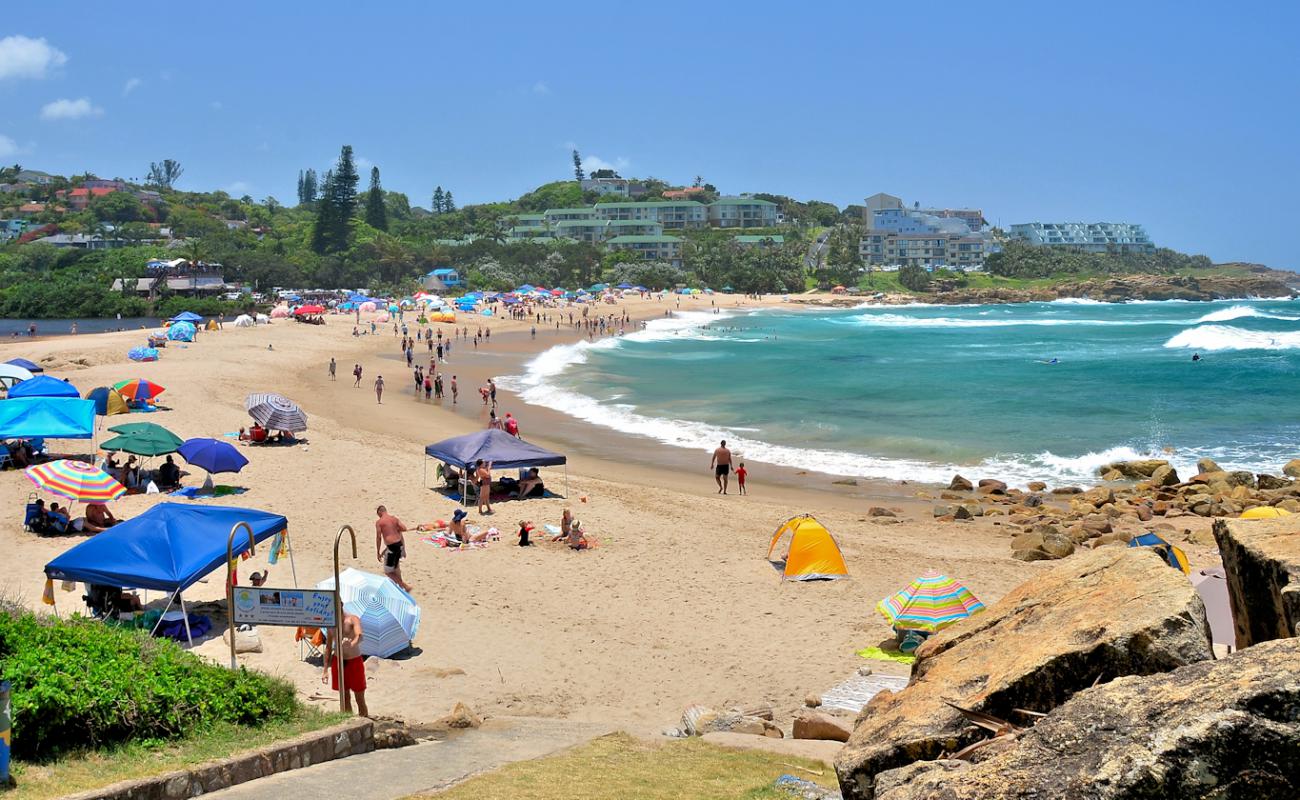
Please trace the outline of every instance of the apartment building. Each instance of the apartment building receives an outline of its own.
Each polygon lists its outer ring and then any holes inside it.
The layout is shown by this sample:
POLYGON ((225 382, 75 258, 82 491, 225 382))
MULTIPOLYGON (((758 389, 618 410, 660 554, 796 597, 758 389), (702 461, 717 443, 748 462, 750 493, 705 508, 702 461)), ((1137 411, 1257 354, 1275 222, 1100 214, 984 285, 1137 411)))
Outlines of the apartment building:
POLYGON ((752 198, 743 198, 734 197, 719 199, 708 205, 708 224, 713 227, 726 228, 772 227, 778 225, 778 206, 773 202, 752 198))
POLYGON ((1074 222, 1046 223, 1035 222, 1010 225, 1011 238, 1037 246, 1064 247, 1088 252, 1101 253, 1112 251, 1125 252, 1153 252, 1155 248, 1141 224, 1100 222, 1092 223, 1074 222))
POLYGON ((645 261, 664 261, 678 267, 682 266, 682 242, 680 238, 665 235, 651 236, 642 236, 628 235, 615 237, 607 240, 606 245, 611 251, 625 251, 639 254, 645 261))

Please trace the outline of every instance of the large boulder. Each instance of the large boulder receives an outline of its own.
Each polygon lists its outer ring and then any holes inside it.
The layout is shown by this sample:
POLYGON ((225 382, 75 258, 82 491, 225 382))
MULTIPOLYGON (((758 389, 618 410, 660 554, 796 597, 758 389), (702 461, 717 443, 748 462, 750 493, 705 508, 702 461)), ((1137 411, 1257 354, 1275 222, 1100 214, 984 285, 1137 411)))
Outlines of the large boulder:
POLYGON ((1023 719, 1014 709, 1048 712, 1094 682, 1132 674, 1153 674, 1212 658, 1204 606, 1185 576, 1147 549, 1105 548, 1080 554, 1012 590, 988 610, 934 635, 919 649, 909 685, 897 693, 881 692, 861 711, 852 736, 835 763, 846 800, 871 800, 878 773, 952 752, 983 738, 950 703, 1005 718, 1023 719))
POLYGON ((1215 661, 1196 663, 1162 675, 1123 678, 1080 692, 1016 739, 989 748, 991 754, 975 763, 949 760, 918 763, 878 776, 876 800, 1078 800, 1182 800, 1186 798, 1225 800, 1300 797, 1300 680, 1294 666, 1300 662, 1300 639, 1262 644, 1215 661))
POLYGON ((1286 475, 1295 478, 1300 478, 1300 459, 1293 459, 1284 466, 1282 471, 1286 475))
POLYGON ((1113 462, 1098 469, 1098 474, 1104 476, 1111 472, 1118 472, 1122 477, 1132 480, 1143 480, 1151 478, 1155 470, 1163 466, 1169 466, 1169 461, 1162 459, 1143 459, 1137 460, 1113 462))
POLYGON ((851 733, 851 726, 844 721, 825 713, 813 711, 805 711, 796 716, 793 722, 793 739, 801 739, 822 740, 844 742, 848 740, 851 733))
POLYGON ((969 491, 974 488, 970 480, 967 479, 959 474, 956 474, 952 479, 948 488, 954 491, 969 491))
POLYGON ((1242 648, 1264 641, 1300 635, 1300 520, 1292 516, 1269 520, 1217 520, 1212 530, 1224 564, 1236 630, 1237 647, 1242 648))

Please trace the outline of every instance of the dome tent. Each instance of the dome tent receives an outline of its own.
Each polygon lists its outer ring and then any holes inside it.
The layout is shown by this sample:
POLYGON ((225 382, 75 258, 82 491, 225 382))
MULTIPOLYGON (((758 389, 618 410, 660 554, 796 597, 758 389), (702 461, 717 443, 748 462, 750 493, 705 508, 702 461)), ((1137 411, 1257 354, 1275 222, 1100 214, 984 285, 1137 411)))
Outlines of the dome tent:
POLYGON ((848 577, 847 569, 837 544, 827 529, 812 515, 800 515, 789 519, 777 529, 771 540, 767 556, 768 560, 781 568, 783 579, 804 581, 813 580, 828 580, 848 577), (779 558, 772 558, 785 535, 790 535, 790 543, 784 555, 779 558))

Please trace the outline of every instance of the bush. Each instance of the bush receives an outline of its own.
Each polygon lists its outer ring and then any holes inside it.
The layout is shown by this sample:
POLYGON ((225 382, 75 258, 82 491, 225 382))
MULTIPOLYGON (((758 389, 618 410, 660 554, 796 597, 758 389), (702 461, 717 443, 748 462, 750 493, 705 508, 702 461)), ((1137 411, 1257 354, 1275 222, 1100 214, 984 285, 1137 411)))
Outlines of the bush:
POLYGON ((13 753, 20 758, 41 761, 67 752, 134 741, 176 738, 219 722, 250 725, 293 718, 301 709, 292 686, 287 682, 243 669, 233 671, 204 661, 170 641, 153 639, 142 633, 113 628, 97 621, 75 617, 66 621, 37 617, 29 612, 0 610, 0 678, 12 681, 13 753))
POLYGON ((898 281, 904 287, 912 291, 919 292, 925 291, 929 287, 930 281, 930 275, 923 267, 907 265, 901 267, 898 271, 898 281))

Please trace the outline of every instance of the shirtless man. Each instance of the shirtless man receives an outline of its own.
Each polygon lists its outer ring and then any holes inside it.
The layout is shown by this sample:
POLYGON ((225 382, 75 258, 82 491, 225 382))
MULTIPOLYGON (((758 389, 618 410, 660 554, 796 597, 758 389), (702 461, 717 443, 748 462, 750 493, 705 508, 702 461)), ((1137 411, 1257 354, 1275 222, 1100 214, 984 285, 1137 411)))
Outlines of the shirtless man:
POLYGON ((396 517, 388 514, 386 507, 381 505, 376 510, 378 519, 375 524, 376 536, 376 557, 383 565, 384 571, 392 581, 408 592, 413 588, 403 581, 400 569, 400 561, 405 555, 404 533, 408 528, 396 517))
MULTIPOLYGON (((347 711, 352 711, 352 698, 355 697, 357 713, 365 718, 369 716, 365 698, 365 691, 367 687, 365 668, 360 646, 364 635, 360 619, 353 614, 343 613, 343 637, 341 645, 343 660, 344 688, 343 708, 347 711)), ((332 688, 337 691, 339 687, 337 672, 337 652, 335 648, 335 627, 329 627, 327 634, 325 649, 325 663, 322 679, 322 684, 332 677, 332 688)))
POLYGON ((726 445, 726 441, 722 440, 719 447, 715 449, 711 458, 710 467, 714 472, 719 494, 727 494, 732 455, 726 445))

